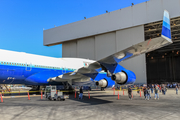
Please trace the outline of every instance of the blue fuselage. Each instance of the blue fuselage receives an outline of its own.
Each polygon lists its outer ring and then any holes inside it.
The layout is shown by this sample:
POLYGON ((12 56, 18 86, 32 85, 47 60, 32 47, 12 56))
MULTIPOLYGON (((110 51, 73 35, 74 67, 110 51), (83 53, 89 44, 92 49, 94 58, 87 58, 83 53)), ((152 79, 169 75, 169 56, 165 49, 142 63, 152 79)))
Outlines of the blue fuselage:
POLYGON ((57 76, 68 72, 72 72, 74 70, 70 69, 55 68, 43 68, 42 66, 40 67, 36 67, 24 65, 2 65, 1 63, 0 68, 0 84, 22 84, 33 85, 31 84, 39 85, 48 84, 47 80, 48 78, 57 76), (35 79, 39 79, 36 84, 33 80, 33 79, 30 80, 31 77, 34 77, 35 79), (47 75, 46 73, 47 71, 47 75), (38 78, 35 78, 36 77, 38 78))
MULTIPOLYGON (((8 65, 0 64, 0 84, 17 84, 34 85, 46 85, 53 84, 46 81, 50 78, 61 75, 65 73, 72 72, 75 70, 70 68, 66 69, 53 67, 51 68, 47 68, 44 66, 37 66, 39 67, 32 66, 28 66, 24 64, 22 65, 8 65)), ((116 83, 113 81, 108 77, 107 77, 105 73, 99 73, 96 77, 96 81, 98 81, 104 78, 106 78, 107 79, 109 83, 108 82, 108 87, 111 87, 116 83)), ((93 82, 92 78, 88 83, 89 84, 93 82)), ((52 83, 55 84, 59 84, 58 82, 56 83, 52 83)), ((81 84, 87 84, 85 83, 78 83, 81 84)))
MULTIPOLYGON (((16 84, 35 85, 54 85, 63 84, 60 82, 48 82, 47 80, 51 78, 59 76, 66 73, 72 72, 76 69, 68 68, 52 67, 37 65, 26 64, 20 63, 1 62, 0 62, 0 84, 16 84)), ((115 81, 111 80, 111 77, 108 77, 106 73, 105 72, 101 72, 97 74, 94 80, 92 79, 89 80, 91 81, 79 82, 72 82, 72 84, 79 85, 84 85, 91 84, 96 81, 99 81, 103 79, 106 79, 108 84, 107 85, 106 87, 113 87, 111 86, 115 85, 115 81)), ((118 65, 114 71, 115 73, 123 71, 128 75, 127 80, 125 84, 132 84, 134 83, 136 78, 135 74, 131 71, 126 69, 119 65, 118 65)))

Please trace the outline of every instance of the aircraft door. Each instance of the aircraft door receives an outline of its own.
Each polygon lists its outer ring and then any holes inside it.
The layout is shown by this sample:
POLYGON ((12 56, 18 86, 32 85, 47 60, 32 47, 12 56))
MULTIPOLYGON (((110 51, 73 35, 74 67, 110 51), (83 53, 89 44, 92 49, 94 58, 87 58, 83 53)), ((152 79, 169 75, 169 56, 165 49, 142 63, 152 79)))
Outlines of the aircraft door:
POLYGON ((32 69, 32 64, 30 63, 26 63, 26 69, 25 67, 26 71, 31 71, 32 69))

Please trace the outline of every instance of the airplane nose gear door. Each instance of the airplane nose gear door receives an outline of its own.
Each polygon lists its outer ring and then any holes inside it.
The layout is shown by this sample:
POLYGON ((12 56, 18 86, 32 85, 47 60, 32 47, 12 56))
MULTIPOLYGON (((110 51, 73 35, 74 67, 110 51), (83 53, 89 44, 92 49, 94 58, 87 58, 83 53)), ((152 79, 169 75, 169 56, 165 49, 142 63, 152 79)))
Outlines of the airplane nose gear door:
POLYGON ((32 69, 32 64, 30 63, 26 63, 26 69, 25 67, 26 71, 31 71, 32 69))

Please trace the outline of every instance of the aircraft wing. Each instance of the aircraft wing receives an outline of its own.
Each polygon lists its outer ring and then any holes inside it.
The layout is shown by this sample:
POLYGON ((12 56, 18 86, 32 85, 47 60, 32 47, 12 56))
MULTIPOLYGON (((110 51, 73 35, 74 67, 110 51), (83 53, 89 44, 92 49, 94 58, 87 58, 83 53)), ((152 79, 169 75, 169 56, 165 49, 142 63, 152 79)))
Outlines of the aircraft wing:
POLYGON ((120 62, 131 58, 139 55, 145 53, 152 51, 159 48, 163 47, 172 43, 171 37, 170 22, 169 14, 165 9, 164 14, 162 30, 162 33, 160 37, 155 38, 145 41, 139 43, 129 47, 123 50, 95 62, 86 67, 83 67, 71 73, 62 74, 60 78, 66 77, 68 79, 80 79, 85 76, 95 79, 95 78, 100 71, 104 70, 108 74, 112 74, 115 70, 117 66, 120 62))

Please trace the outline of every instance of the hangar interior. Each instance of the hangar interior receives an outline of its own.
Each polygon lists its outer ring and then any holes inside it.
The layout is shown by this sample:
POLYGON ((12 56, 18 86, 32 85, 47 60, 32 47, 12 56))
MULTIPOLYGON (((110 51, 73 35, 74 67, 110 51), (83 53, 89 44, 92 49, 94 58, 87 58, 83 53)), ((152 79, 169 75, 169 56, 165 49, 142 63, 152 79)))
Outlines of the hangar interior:
MULTIPOLYGON (((180 82, 180 57, 179 53, 180 49, 180 17, 176 17, 171 19, 171 31, 173 44, 169 45, 159 49, 146 54, 146 58, 147 78, 147 83, 159 83, 176 82, 180 82)), ((144 25, 145 39, 146 40, 157 37, 161 35, 162 23, 162 21, 157 21, 159 22, 155 22, 147 24, 144 25)))

